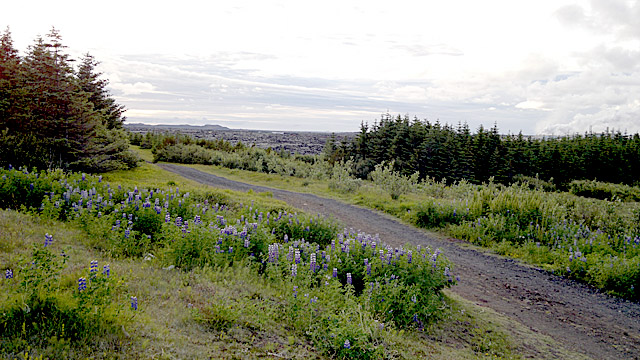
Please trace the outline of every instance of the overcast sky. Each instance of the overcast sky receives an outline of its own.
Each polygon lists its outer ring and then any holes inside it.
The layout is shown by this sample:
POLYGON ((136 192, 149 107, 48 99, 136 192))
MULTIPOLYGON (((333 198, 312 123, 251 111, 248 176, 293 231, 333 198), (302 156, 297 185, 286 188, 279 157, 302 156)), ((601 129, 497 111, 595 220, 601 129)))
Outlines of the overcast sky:
POLYGON ((382 113, 403 114, 450 124, 467 122, 472 129, 497 123, 501 133, 560 134, 611 129, 640 133, 640 2, 615 0, 572 1, 556 0, 519 1, 465 1, 365 0, 283 1, 257 0, 164 2, 154 1, 31 1, 4 2, 0 14, 0 29, 9 26, 17 49, 24 53, 38 35, 46 35, 53 25, 59 30, 73 57, 89 51, 96 57, 116 99, 127 107, 128 122, 191 124, 218 124, 234 128, 285 130, 358 131, 361 122, 373 123, 382 113))

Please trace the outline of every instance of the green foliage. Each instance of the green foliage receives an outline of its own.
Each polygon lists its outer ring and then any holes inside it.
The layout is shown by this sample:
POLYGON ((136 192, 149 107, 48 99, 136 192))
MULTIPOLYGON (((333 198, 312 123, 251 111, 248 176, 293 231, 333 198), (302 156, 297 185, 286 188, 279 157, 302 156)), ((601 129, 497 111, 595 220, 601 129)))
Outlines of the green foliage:
POLYGON ((455 127, 401 116, 394 117, 387 113, 371 126, 363 125, 358 136, 349 143, 340 144, 330 143, 325 148, 325 157, 333 163, 348 159, 353 159, 354 170, 359 178, 366 178, 373 171, 376 164, 395 161, 394 169, 407 177, 418 171, 421 179, 427 178, 446 179, 451 182, 463 179, 480 184, 494 177, 497 182, 505 184, 526 180, 530 186, 552 189, 551 179, 561 190, 574 179, 595 179, 608 182, 634 184, 640 176, 640 134, 629 135, 618 132, 591 133, 553 138, 535 138, 519 135, 499 135, 497 125, 488 130, 481 125, 473 135, 466 124, 455 127))
MULTIPOLYGON (((388 342, 396 329, 422 328, 440 318, 444 310, 442 290, 456 283, 450 271, 451 264, 436 250, 407 247, 395 249, 364 233, 344 232, 336 235, 336 225, 332 222, 265 207, 239 204, 216 193, 183 193, 178 189, 113 188, 99 177, 81 174, 52 172, 31 173, 12 170, 0 170, 4 183, 14 187, 27 187, 36 179, 51 186, 43 206, 31 210, 76 223, 88 233, 87 244, 102 249, 115 256, 144 256, 149 261, 157 261, 168 269, 178 268, 183 271, 214 268, 221 270, 240 267, 287 295, 271 300, 275 307, 268 312, 298 335, 305 338, 326 355, 339 358, 374 359, 389 356, 388 342)), ((16 272, 15 280, 23 283, 20 288, 12 289, 12 297, 30 299, 24 303, 33 311, 26 313, 23 306, 8 308, 2 320, 14 350, 19 351, 23 345, 48 346, 45 342, 36 341, 33 333, 22 331, 22 324, 37 330, 47 326, 49 338, 62 339, 72 347, 101 335, 115 333, 119 322, 117 300, 122 292, 112 278, 94 271, 75 272, 70 276, 61 276, 60 258, 47 249, 35 251, 32 259, 16 272), (75 278, 86 278, 86 288, 79 288, 75 278)), ((192 306, 193 319, 206 325, 213 331, 228 331, 241 326, 262 327, 268 320, 246 314, 265 306, 254 295, 231 298, 212 295, 212 300, 192 306)), ((12 205, 25 208, 24 204, 14 199, 12 205)))
POLYGON ((383 162, 375 166, 375 170, 369 174, 374 184, 380 187, 387 192, 388 192, 393 200, 397 200, 399 196, 411 192, 415 187, 418 181, 419 172, 417 172, 410 176, 404 176, 394 170, 395 161, 392 161, 387 164, 383 162))
POLYGON ((108 333, 114 334, 119 332, 117 317, 118 310, 113 301, 118 288, 112 278, 104 274, 99 274, 95 271, 86 271, 83 275, 87 281, 87 289, 80 290, 62 279, 67 259, 65 255, 58 256, 52 253, 49 246, 35 246, 30 259, 21 261, 21 269, 14 269, 13 278, 5 280, 11 282, 9 300, 0 305, 0 324, 3 334, 0 344, 4 352, 17 353, 29 346, 48 347, 54 352, 67 352, 71 345, 83 347, 98 339, 108 333))
POLYGON ((281 221, 274 221, 271 232, 276 239, 285 239, 295 240, 304 239, 310 242, 316 243, 322 246, 328 245, 338 232, 338 228, 336 223, 320 217, 299 216, 298 214, 290 214, 281 221))
POLYGON ((604 200, 610 200, 633 201, 637 202, 640 201, 640 188, 625 185, 608 183, 588 180, 574 180, 569 185, 569 192, 575 195, 580 196, 604 200))
POLYGON ((335 163, 333 166, 331 177, 328 185, 330 189, 340 192, 347 193, 354 192, 360 187, 362 183, 360 179, 353 178, 351 175, 352 174, 353 162, 352 160, 347 160, 346 162, 340 161, 335 163))
POLYGON ((72 60, 66 52, 59 33, 55 28, 44 39, 39 37, 29 49, 25 57, 20 57, 13 47, 9 30, 3 34, 0 52, 0 93, 3 99, 0 108, 0 166, 25 166, 43 169, 61 168, 96 172, 137 167, 137 157, 128 150, 128 138, 122 129, 124 108, 113 100, 106 89, 107 81, 100 79, 94 68, 97 63, 90 55, 86 55, 77 72, 71 65, 72 60))

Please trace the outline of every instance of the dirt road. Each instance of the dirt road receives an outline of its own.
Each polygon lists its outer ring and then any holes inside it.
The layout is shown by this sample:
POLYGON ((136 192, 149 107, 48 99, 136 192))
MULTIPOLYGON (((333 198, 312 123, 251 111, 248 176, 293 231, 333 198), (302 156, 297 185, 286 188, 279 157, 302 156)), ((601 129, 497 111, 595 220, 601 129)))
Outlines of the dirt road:
POLYGON ((452 290, 466 299, 484 307, 488 307, 517 321, 535 331, 548 335, 568 349, 585 355, 585 358, 602 359, 640 359, 640 304, 624 301, 601 294, 581 284, 520 264, 516 261, 480 252, 460 246, 460 242, 452 239, 442 240, 413 227, 405 225, 379 212, 312 195, 241 183, 186 167, 172 164, 157 164, 162 168, 206 185, 246 192, 251 189, 257 192, 270 191, 273 196, 311 214, 318 213, 338 219, 348 227, 379 235, 383 241, 395 246, 407 243, 419 244, 441 249, 447 257, 455 263, 455 271, 462 279, 452 290))

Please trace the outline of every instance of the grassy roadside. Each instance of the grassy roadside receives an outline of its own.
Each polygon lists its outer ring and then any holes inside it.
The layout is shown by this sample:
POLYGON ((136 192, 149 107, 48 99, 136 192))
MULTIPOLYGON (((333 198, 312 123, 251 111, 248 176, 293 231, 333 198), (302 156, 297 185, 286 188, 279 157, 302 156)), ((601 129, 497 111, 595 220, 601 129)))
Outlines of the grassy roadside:
MULTIPOLYGON (((65 358, 231 358, 248 359, 282 357, 287 358, 326 358, 307 339, 291 329, 286 321, 288 290, 278 287, 241 265, 223 268, 198 267, 188 271, 168 267, 157 257, 114 257, 97 249, 94 241, 72 221, 64 223, 4 209, 0 213, 0 228, 3 238, 0 254, 0 269, 19 268, 29 256, 33 248, 41 245, 44 234, 51 233, 55 240, 49 248, 52 253, 64 251, 69 260, 63 270, 61 286, 76 286, 72 283, 87 269, 91 260, 110 265, 112 277, 118 280, 119 291, 113 295, 118 327, 115 331, 86 347, 73 346, 63 339, 48 339, 43 347, 27 347, 19 353, 7 353, 1 348, 0 358, 30 357, 65 358), (128 308, 129 297, 134 295, 138 298, 139 308, 135 312, 128 308), (193 309, 211 309, 206 321, 193 309), (272 306, 256 307, 260 299, 271 299, 272 306)), ((389 358, 477 359, 482 358, 557 358, 559 353, 564 358, 578 357, 558 349, 556 343, 488 310, 469 303, 447 291, 446 296, 448 307, 442 320, 424 329, 391 331, 387 336, 389 358)), ((119 184, 167 188, 161 184, 171 182, 170 187, 180 187, 181 191, 202 191, 229 194, 236 200, 262 202, 265 206, 280 207, 282 203, 260 194, 228 192, 200 186, 146 163, 142 168, 127 172, 110 173, 104 176, 114 188, 119 184)), ((0 282, 1 304, 15 300, 10 296, 17 284, 5 279, 0 282)))
POLYGON ((366 181, 357 190, 349 192, 337 192, 330 189, 328 180, 317 180, 200 165, 187 165, 199 170, 246 183, 318 195, 378 210, 393 216, 405 223, 435 231, 444 236, 465 240, 482 250, 517 259, 525 263, 596 287, 612 295, 635 301, 640 300, 640 288, 636 285, 640 279, 640 203, 602 200, 586 198, 567 193, 548 193, 530 189, 525 185, 504 186, 493 184, 479 186, 462 182, 451 186, 436 182, 420 185, 420 190, 391 199, 388 193, 366 181))

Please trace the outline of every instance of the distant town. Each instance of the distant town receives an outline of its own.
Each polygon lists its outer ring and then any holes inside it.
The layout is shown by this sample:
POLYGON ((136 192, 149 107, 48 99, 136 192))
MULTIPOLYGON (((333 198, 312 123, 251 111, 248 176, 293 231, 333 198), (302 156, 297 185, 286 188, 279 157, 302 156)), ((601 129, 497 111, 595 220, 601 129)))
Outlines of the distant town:
POLYGON ((125 128, 132 132, 145 134, 148 132, 162 132, 186 134, 196 138, 209 139, 223 139, 234 144, 240 142, 249 146, 254 145, 261 148, 271 148, 276 151, 286 150, 292 153, 307 154, 317 154, 321 153, 327 140, 335 136, 336 142, 349 141, 355 137, 357 133, 353 132, 349 133, 309 132, 281 131, 255 130, 232 129, 218 125, 204 125, 200 126, 188 125, 150 125, 138 123, 124 124, 125 128))

